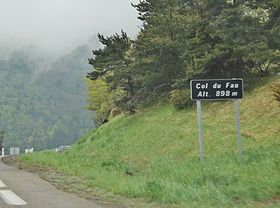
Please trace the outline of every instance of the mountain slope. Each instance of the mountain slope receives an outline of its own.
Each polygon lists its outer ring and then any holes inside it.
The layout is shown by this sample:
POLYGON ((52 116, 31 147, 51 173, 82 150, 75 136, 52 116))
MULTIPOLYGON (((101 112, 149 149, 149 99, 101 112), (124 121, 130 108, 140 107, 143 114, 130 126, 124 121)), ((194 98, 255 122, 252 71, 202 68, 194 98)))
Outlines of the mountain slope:
POLYGON ((20 49, 8 55, 4 58, 0 56, 0 130, 5 132, 4 148, 15 146, 21 147, 22 152, 26 147, 32 147, 36 150, 56 147, 62 144, 72 144, 94 126, 89 114, 85 108, 86 104, 86 85, 84 80, 87 72, 90 68, 85 58, 90 50, 88 46, 82 46, 65 56, 54 62, 47 57, 36 54, 32 49, 28 50, 20 49))
POLYGON ((205 145, 205 161, 203 165, 199 160, 199 152, 196 107, 178 111, 169 105, 162 105, 151 108, 144 112, 131 116, 123 115, 115 118, 107 124, 93 131, 81 140, 64 154, 45 152, 22 156, 22 160, 28 163, 45 165, 59 170, 71 175, 81 176, 86 179, 89 187, 100 187, 108 191, 130 197, 143 197, 161 203, 182 207, 221 207, 246 206, 264 201, 280 194, 280 104, 275 101, 271 92, 270 86, 280 82, 280 77, 275 79, 246 93, 244 99, 240 100, 241 129, 244 148, 244 157, 238 161, 236 154, 236 137, 233 102, 203 102, 203 121, 205 145))

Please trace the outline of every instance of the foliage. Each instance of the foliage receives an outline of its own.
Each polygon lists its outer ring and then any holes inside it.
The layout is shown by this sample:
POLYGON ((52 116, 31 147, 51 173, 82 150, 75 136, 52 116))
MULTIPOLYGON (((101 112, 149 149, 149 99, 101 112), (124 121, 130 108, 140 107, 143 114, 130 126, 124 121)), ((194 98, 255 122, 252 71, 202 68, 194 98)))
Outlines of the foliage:
POLYGON ((117 87, 117 88, 110 91, 109 85, 107 84, 108 83, 100 78, 95 80, 87 79, 88 91, 88 110, 95 111, 97 112, 97 116, 96 118, 97 124, 99 123, 100 124, 108 118, 111 111, 120 100, 122 100, 125 95, 125 91, 120 87, 117 87))
POLYGON ((171 104, 173 104, 176 108, 181 109, 185 108, 193 103, 190 97, 190 91, 185 89, 181 90, 177 89, 176 90, 172 90, 170 93, 170 100, 171 104))
POLYGON ((111 88, 114 89, 119 86, 125 88, 128 93, 128 96, 133 96, 133 85, 131 75, 130 67, 129 65, 131 61, 130 59, 129 52, 132 42, 125 32, 121 30, 121 35, 117 34, 110 37, 105 37, 99 33, 98 35, 99 41, 105 46, 101 49, 95 50, 93 52, 94 58, 89 59, 89 64, 93 65, 94 69, 92 72, 88 73, 88 79, 95 80, 102 77, 109 83, 111 88))

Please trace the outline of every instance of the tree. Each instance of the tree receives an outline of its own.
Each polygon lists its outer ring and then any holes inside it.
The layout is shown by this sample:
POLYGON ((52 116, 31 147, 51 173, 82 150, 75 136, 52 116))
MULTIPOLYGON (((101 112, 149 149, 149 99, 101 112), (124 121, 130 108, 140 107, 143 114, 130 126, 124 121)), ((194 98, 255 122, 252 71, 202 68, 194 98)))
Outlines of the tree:
POLYGON ((88 110, 94 111, 97 113, 96 120, 96 124, 98 125, 103 124, 105 120, 109 120, 108 119, 110 112, 114 107, 118 101, 122 100, 125 95, 125 91, 122 88, 118 87, 115 89, 110 91, 110 88, 106 81, 100 78, 95 80, 87 79, 88 93, 88 110))
POLYGON ((103 44, 103 48, 97 50, 93 50, 94 57, 89 59, 89 64, 93 65, 93 71, 88 73, 88 78, 92 80, 96 80, 101 77, 108 83, 110 83, 110 87, 115 90, 119 86, 124 88, 128 92, 128 96, 131 98, 134 93, 133 79, 131 70, 130 66, 131 60, 129 56, 129 52, 132 46, 132 42, 125 32, 121 30, 121 34, 116 34, 112 36, 108 37, 104 37, 102 34, 98 34, 99 41, 103 44))
POLYGON ((133 49, 134 59, 135 57, 134 65, 137 81, 138 88, 137 95, 139 101, 147 101, 147 99, 156 97, 171 90, 173 82, 184 75, 184 63, 181 57, 181 52, 180 41, 181 37, 184 32, 184 16, 180 15, 181 10, 181 6, 179 2, 174 0, 171 1, 163 0, 158 1, 152 0, 142 1, 138 4, 132 5, 139 11, 139 19, 143 21, 143 27, 138 36, 133 49))

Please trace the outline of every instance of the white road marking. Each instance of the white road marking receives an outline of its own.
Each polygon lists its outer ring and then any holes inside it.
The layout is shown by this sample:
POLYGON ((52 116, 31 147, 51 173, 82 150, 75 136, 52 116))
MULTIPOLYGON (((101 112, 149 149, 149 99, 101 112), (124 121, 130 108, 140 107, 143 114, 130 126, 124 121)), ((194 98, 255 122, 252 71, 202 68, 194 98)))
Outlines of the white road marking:
POLYGON ((0 188, 3 188, 8 187, 2 182, 4 181, 0 180, 0 188))
POLYGON ((13 192, 9 190, 0 190, 0 195, 1 197, 7 204, 12 205, 26 205, 27 203, 13 192))

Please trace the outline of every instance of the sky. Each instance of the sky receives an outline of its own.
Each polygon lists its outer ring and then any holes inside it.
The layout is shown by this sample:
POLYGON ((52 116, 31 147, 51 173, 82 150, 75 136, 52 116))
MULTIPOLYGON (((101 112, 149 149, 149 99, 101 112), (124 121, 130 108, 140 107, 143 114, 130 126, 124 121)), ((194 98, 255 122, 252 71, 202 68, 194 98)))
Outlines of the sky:
POLYGON ((86 43, 98 33, 109 35, 118 32, 123 29, 132 37, 136 36, 141 24, 137 19, 137 11, 131 6, 131 2, 136 4, 137 0, 0 0, 0 47, 4 45, 14 47, 19 47, 22 45, 31 45, 53 53, 63 53, 73 49, 78 46, 86 43))

